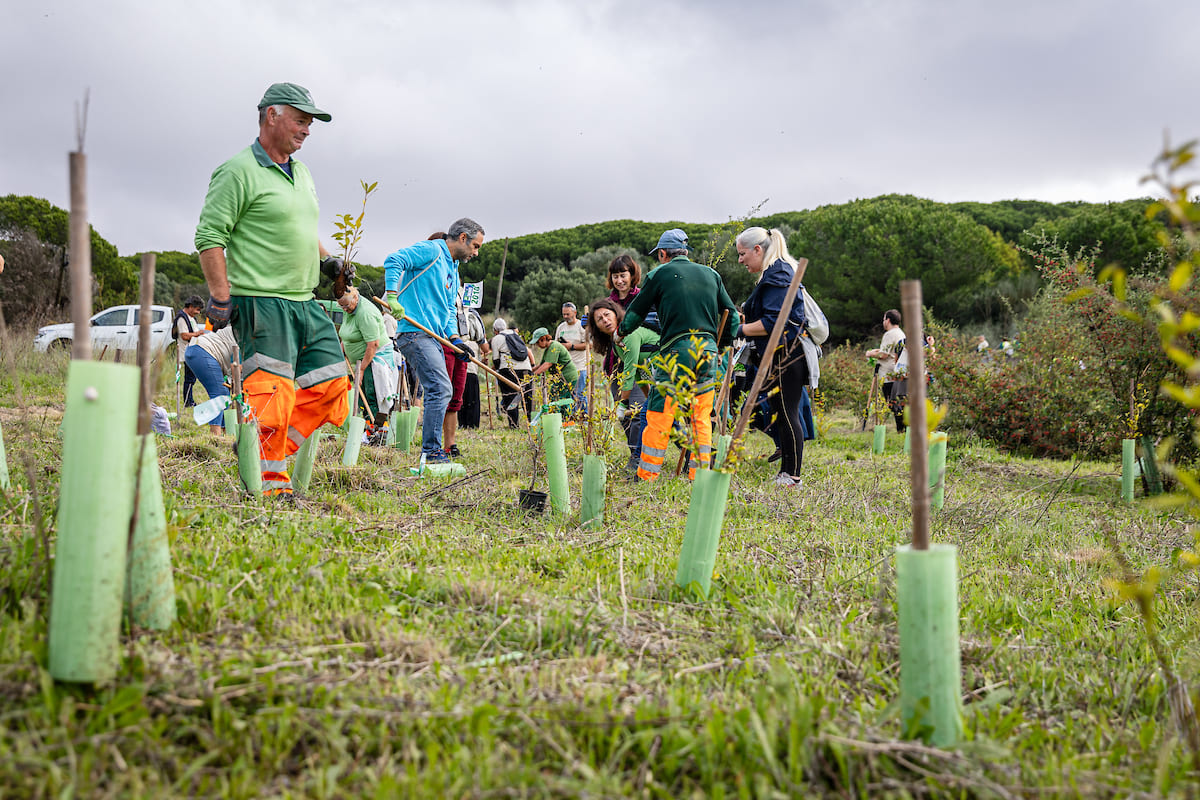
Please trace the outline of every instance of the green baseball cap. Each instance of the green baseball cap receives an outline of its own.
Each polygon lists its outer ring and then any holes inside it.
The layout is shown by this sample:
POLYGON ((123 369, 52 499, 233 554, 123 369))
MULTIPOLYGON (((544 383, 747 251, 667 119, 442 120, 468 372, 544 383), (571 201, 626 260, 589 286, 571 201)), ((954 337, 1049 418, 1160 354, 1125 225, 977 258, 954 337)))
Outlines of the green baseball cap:
POLYGON ((537 342, 541 337, 550 335, 546 327, 540 327, 534 330, 529 341, 532 344, 537 342))
POLYGON ((311 93, 305 88, 293 83, 273 83, 265 92, 262 99, 258 105, 259 109, 274 105, 289 105, 301 111, 312 115, 316 119, 326 122, 331 122, 330 114, 315 107, 311 93))

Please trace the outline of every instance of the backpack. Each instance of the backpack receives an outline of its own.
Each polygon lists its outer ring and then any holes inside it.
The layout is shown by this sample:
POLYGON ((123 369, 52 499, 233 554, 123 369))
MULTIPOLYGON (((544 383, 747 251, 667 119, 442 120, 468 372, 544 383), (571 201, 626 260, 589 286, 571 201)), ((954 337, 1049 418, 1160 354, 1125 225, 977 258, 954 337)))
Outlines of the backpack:
POLYGON ((171 335, 172 341, 178 341, 179 329, 178 322, 183 318, 187 316, 184 311, 180 311, 173 320, 171 330, 171 335))
POLYGON ((520 361, 525 360, 528 356, 528 349, 522 338, 517 334, 510 332, 505 332, 504 336, 506 344, 510 357, 515 361, 520 361))
POLYGON ((820 345, 826 341, 830 333, 828 321, 817 303, 806 290, 802 288, 804 309, 807 329, 810 337, 815 344, 820 345))

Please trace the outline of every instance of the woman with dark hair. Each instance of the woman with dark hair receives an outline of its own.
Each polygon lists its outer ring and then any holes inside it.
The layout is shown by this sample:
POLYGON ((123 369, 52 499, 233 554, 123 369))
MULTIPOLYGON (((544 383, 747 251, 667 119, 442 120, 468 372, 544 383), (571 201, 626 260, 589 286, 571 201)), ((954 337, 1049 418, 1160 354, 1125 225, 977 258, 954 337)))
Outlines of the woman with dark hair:
MULTIPOLYGON (((610 262, 606 279, 606 286, 610 291, 609 300, 624 310, 640 291, 638 285, 641 279, 641 268, 637 260, 626 253, 617 256, 610 262)), ((611 387, 614 399, 618 396, 618 383, 614 377, 619 367, 617 356, 610 348, 603 358, 604 374, 612 378, 611 387)))
POLYGON ((630 456, 627 468, 633 472, 637 469, 640 458, 642 433, 646 420, 646 396, 643 386, 638 383, 639 378, 645 379, 649 373, 645 363, 657 348, 659 335, 646 327, 639 327, 619 341, 615 335, 625 315, 624 308, 609 297, 592 302, 588 322, 588 328, 594 350, 607 358, 611 356, 621 365, 615 383, 615 395, 618 400, 618 417, 626 433, 630 456))
POLYGON ((629 304, 639 292, 638 285, 641 279, 641 268, 636 259, 627 254, 620 254, 610 262, 606 279, 606 286, 611 292, 609 299, 618 304, 622 309, 627 308, 629 304))
POLYGON ((786 320, 779 319, 783 301, 798 264, 788 252, 785 238, 779 230, 750 227, 737 236, 735 243, 739 262, 758 278, 754 289, 744 305, 744 320, 740 331, 752 344, 751 365, 768 371, 769 386, 778 386, 779 391, 771 393, 769 399, 770 411, 774 419, 768 430, 781 454, 780 471, 774 481, 778 486, 801 487, 800 471, 803 455, 804 431, 800 418, 800 405, 804 388, 809 382, 808 366, 800 339, 806 321, 803 304, 798 294, 786 320), (763 353, 775 325, 781 323, 786 326, 774 353, 763 353))

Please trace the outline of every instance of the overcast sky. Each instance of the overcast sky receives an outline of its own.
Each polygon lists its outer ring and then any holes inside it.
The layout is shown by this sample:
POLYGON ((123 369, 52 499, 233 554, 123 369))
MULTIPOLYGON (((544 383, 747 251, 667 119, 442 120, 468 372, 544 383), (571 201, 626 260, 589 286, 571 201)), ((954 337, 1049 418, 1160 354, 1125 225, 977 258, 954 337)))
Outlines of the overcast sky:
POLYGON ((334 215, 359 210, 361 178, 380 184, 368 205, 359 260, 380 265, 387 253, 469 215, 494 239, 613 219, 718 223, 745 214, 763 200, 762 213, 805 209, 888 193, 906 193, 941 201, 1019 199, 1107 201, 1146 195, 1139 182, 1168 133, 1177 143, 1200 135, 1199 3, 1098 0, 693 0, 500 0, 472 2, 214 0, 10 0, 0 11, 0 194, 34 195, 68 207, 67 153, 75 148, 75 107, 90 88, 86 141, 91 222, 124 255, 146 250, 190 250, 211 170, 254 140, 257 103, 268 84, 285 80, 305 85, 334 121, 316 123, 298 158, 311 167, 321 200, 321 235, 330 247, 334 215))

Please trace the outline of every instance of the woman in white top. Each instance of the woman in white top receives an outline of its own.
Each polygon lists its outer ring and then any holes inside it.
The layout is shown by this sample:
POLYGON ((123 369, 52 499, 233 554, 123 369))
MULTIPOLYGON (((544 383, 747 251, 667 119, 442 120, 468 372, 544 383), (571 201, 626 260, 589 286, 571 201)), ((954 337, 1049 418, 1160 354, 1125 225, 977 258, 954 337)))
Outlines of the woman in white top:
MULTIPOLYGON (((193 339, 184 354, 185 363, 192 371, 207 391, 210 398, 230 395, 230 391, 223 378, 231 372, 231 362, 236 344, 232 326, 227 326, 217 331, 209 331, 204 335, 193 339)), ((209 421, 210 429, 215 435, 221 433, 224 427, 223 412, 218 412, 214 418, 209 421)))
POLYGON ((884 334, 879 348, 868 350, 865 355, 879 360, 878 373, 882 378, 883 382, 882 394, 894 414, 898 432, 904 432, 905 426, 903 419, 903 393, 898 390, 897 381, 904 380, 907 367, 907 355, 904 351, 906 340, 905 332, 900 328, 901 316, 899 310, 891 309, 885 312, 883 319, 884 334))

